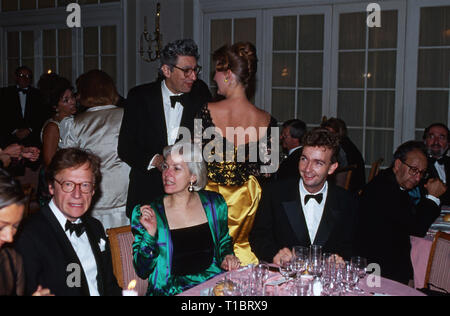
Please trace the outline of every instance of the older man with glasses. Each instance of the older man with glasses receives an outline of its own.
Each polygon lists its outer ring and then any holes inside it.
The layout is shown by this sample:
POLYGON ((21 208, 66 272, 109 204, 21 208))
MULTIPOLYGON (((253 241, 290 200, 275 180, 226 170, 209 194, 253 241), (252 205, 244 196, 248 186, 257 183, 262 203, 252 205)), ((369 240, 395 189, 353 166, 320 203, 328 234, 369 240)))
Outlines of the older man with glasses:
POLYGON ((407 284, 413 279, 413 271, 410 256, 411 247, 410 240, 411 235, 424 237, 431 225, 440 214, 440 202, 439 197, 446 191, 446 187, 439 179, 429 179, 424 186, 426 193, 420 197, 419 202, 415 204, 408 192, 416 188, 427 173, 427 159, 423 142, 410 141, 400 145, 394 154, 394 160, 391 167, 383 171, 363 189, 360 202, 357 239, 359 254, 367 257, 369 263, 378 263, 381 268, 381 276, 389 278, 407 284))
POLYGON ((121 290, 113 273, 112 260, 103 226, 100 222, 87 214, 100 179, 100 159, 96 156, 80 149, 74 148, 60 149, 53 158, 47 170, 47 179, 52 200, 36 214, 32 216, 24 226, 17 240, 16 249, 23 257, 26 279, 26 292, 30 294, 40 285, 51 290, 56 296, 116 296, 121 295, 121 290))
POLYGON ((127 204, 127 214, 129 218, 134 207, 139 204, 146 205, 164 193, 161 177, 160 167, 163 161, 162 152, 164 147, 174 144, 178 138, 179 127, 187 127, 193 136, 194 124, 194 119, 201 107, 211 99, 211 95, 206 84, 197 78, 202 68, 198 65, 199 56, 198 48, 194 41, 187 39, 183 39, 167 44, 161 53, 160 79, 152 83, 141 85, 130 90, 127 99, 119 138, 118 151, 119 157, 131 167, 127 204))

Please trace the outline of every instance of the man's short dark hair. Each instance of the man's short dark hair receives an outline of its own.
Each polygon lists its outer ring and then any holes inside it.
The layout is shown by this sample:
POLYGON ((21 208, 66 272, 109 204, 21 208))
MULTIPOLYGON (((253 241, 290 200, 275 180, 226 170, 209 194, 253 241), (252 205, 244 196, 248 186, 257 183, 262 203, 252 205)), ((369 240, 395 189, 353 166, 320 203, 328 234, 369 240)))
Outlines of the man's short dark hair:
POLYGON ((393 160, 392 165, 392 167, 397 159, 398 159, 404 163, 409 152, 415 151, 422 152, 426 158, 426 148, 423 142, 419 141, 407 141, 399 146, 395 151, 393 160))
POLYGON ((53 183, 57 174, 66 169, 72 168, 76 168, 80 167, 86 163, 88 163, 91 170, 94 176, 95 185, 96 184, 100 183, 101 179, 101 170, 100 172, 101 161, 99 157, 87 151, 77 148, 68 148, 66 149, 61 149, 56 152, 49 166, 46 171, 46 177, 48 184, 53 183))
POLYGON ((447 132, 447 141, 449 141, 450 133, 449 129, 446 124, 440 123, 434 123, 425 128, 423 135, 423 140, 425 140, 428 136, 428 134, 431 128, 436 127, 440 127, 446 130, 447 132))
MULTIPOLYGON (((172 72, 175 64, 176 65, 179 56, 189 56, 193 57, 198 61, 200 57, 197 44, 191 39, 180 39, 182 40, 177 40, 168 44, 162 49, 160 58, 161 66, 168 65, 172 72)), ((160 75, 164 76, 160 69, 160 75)))
POLYGON ((332 164, 338 162, 337 157, 339 150, 340 146, 339 141, 339 136, 335 133, 331 132, 324 128, 315 128, 309 132, 304 135, 302 142, 304 147, 308 146, 309 147, 325 147, 332 150, 332 154, 331 161, 332 164))
POLYGON ((282 128, 283 129, 289 127, 289 133, 291 137, 297 139, 301 142, 302 138, 306 132, 307 128, 306 123, 298 119, 292 119, 283 123, 282 128))

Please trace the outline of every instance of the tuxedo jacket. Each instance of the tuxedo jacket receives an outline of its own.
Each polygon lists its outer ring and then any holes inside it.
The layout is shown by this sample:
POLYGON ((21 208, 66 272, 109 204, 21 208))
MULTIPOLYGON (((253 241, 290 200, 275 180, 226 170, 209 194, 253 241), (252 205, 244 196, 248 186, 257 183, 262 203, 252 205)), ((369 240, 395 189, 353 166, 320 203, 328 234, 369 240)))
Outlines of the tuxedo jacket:
MULTIPOLYGON (((50 208, 46 206, 24 223, 15 243, 15 248, 23 257, 26 279, 26 294, 31 295, 37 288, 39 284, 48 289, 57 296, 86 296, 90 295, 86 277, 84 273, 83 268, 73 247, 60 224, 50 208), (80 287, 69 287, 67 280, 75 280, 75 270, 73 264, 77 264, 81 272, 81 280, 80 287)), ((96 260, 98 273, 97 280, 99 293, 103 296, 121 296, 121 290, 113 273, 112 260, 108 242, 102 224, 97 220, 85 214, 81 219, 86 225, 86 232, 96 260), (99 247, 101 239, 106 242, 104 250, 99 247)))
MULTIPOLYGON (((450 157, 449 157, 445 155, 443 158, 443 163, 445 171, 446 177, 446 181, 447 189, 445 193, 441 196, 439 198, 442 205, 450 205, 450 157)), ((429 158, 428 159, 428 170, 429 178, 435 178, 440 179, 438 173, 434 164, 434 161, 429 158)))
POLYGON ((276 175, 277 179, 281 179, 292 178, 300 179, 299 164, 300 158, 302 154, 302 147, 301 147, 299 148, 298 148, 293 152, 284 160, 282 162, 280 165, 276 175))
POLYGON ((391 168, 380 172, 363 190, 360 200, 358 215, 357 249, 359 255, 366 257, 369 263, 378 263, 381 268, 381 276, 406 284, 413 278, 413 270, 410 255, 411 248, 410 235, 424 237, 430 226, 440 214, 440 209, 438 205, 429 199, 422 197, 416 206, 407 191, 401 189, 391 168))
POLYGON ((354 196, 346 191, 328 182, 328 192, 323 214, 314 242, 310 240, 309 234, 300 198, 299 180, 291 178, 276 181, 268 185, 263 192, 262 197, 256 216, 254 225, 249 239, 252 250, 260 260, 271 262, 278 251, 285 247, 291 249, 296 245, 308 247, 312 244, 323 246, 323 252, 336 253, 346 258, 351 257, 353 253, 355 214, 357 207, 357 202, 354 196))
MULTIPOLYGON (((163 193, 161 174, 157 168, 148 171, 148 165, 155 154, 162 154, 163 148, 167 146, 167 132, 161 87, 161 80, 152 83, 139 86, 130 90, 127 98, 119 137, 118 148, 119 157, 131 167, 127 204, 127 215, 130 219, 133 208, 139 204, 148 204, 163 193)), ((194 119, 201 107, 211 99, 211 95, 207 86, 203 81, 197 79, 190 92, 183 95, 184 105, 180 126, 188 127, 193 137, 194 119)))
POLYGON ((4 142, 3 146, 13 143, 20 143, 29 146, 40 146, 40 135, 42 126, 45 121, 50 115, 49 110, 43 104, 42 98, 39 90, 31 87, 28 87, 29 91, 27 94, 25 110, 25 115, 23 115, 18 92, 16 86, 10 86, 2 89, 0 99, 1 127, 2 133, 6 139, 4 142), (24 128, 30 128, 32 131, 28 137, 20 141, 16 136, 12 134, 16 129, 22 129, 24 128))

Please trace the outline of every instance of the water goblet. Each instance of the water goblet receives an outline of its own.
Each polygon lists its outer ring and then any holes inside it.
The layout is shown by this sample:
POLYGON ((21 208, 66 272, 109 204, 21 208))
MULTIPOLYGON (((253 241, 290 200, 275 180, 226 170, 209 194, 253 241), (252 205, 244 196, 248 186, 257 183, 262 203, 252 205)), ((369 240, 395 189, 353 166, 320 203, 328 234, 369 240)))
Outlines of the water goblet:
POLYGON ((354 281, 356 284, 352 290, 358 294, 364 294, 364 290, 362 290, 359 286, 359 281, 360 281, 365 277, 366 273, 367 263, 367 259, 359 256, 356 256, 351 258, 351 264, 353 272, 354 281))

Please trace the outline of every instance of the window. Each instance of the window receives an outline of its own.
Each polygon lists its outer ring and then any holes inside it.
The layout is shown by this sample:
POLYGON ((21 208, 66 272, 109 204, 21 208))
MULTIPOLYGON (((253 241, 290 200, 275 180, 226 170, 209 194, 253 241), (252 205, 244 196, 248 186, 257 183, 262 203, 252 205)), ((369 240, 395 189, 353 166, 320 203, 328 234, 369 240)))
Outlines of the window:
POLYGON ((67 6, 70 3, 79 3, 80 5, 91 4, 101 4, 111 2, 120 2, 120 0, 59 0, 1 0, 1 11, 6 12, 11 11, 40 9, 51 8, 67 6))
POLYGON ((450 96, 450 6, 440 6, 436 7, 420 7, 420 25, 418 53, 417 74, 416 117, 415 122, 416 138, 421 140, 424 128, 434 122, 438 122, 447 123, 449 118, 450 96))
POLYGON ((6 67, 2 67, 2 85, 14 84, 14 70, 20 65, 25 65, 31 68, 34 74, 34 83, 36 84, 41 74, 51 71, 65 77, 75 83, 76 78, 86 71, 93 69, 101 69, 108 73, 115 81, 119 92, 123 91, 123 78, 118 76, 120 68, 123 64, 123 51, 118 50, 122 43, 121 32, 123 21, 120 0, 109 1, 103 0, 79 0, 78 3, 87 7, 82 7, 82 28, 68 28, 65 22, 65 18, 68 14, 63 8, 57 8, 76 1, 58 0, 33 0, 34 6, 29 2, 22 0, 11 5, 9 1, 2 1, 2 8, 9 12, 1 12, 0 26, 5 25, 2 29, 6 35, 0 38, 0 42, 3 37, 6 43, 2 43, 2 47, 6 47, 5 51, 0 54, 6 61, 6 67), (33 17, 37 24, 31 26, 30 19, 31 15, 12 11, 24 10, 25 3, 29 4, 26 8, 34 10, 33 17), (112 1, 112 4, 106 6, 102 4, 112 1), (60 19, 62 13, 64 15, 64 19, 60 19), (38 10, 42 8, 47 8, 47 10, 38 10))

